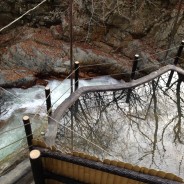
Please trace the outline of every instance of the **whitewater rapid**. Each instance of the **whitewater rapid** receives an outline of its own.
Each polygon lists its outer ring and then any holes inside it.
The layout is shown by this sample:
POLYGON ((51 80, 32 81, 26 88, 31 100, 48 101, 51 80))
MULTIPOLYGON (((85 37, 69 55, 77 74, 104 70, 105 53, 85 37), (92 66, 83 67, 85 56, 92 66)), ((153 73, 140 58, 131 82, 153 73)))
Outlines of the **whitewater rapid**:
MULTIPOLYGON (((30 116, 30 118, 32 125, 33 131, 37 130, 46 121, 44 117, 46 117, 46 113, 45 90, 45 86, 37 85, 27 89, 16 88, 8 89, 4 90, 4 96, 5 96, 4 100, 5 102, 1 108, 6 112, 0 115, 0 119, 1 123, 3 121, 5 125, 0 129, 0 160, 11 154, 16 150, 22 147, 23 144, 26 144, 26 139, 21 140, 20 139, 24 138, 25 134, 22 119, 22 117, 26 115, 30 116), (8 145, 16 141, 16 140, 20 140, 16 144, 8 145)), ((53 107, 53 110, 57 108, 57 106, 63 102, 70 94, 70 79, 61 81, 55 80, 48 81, 48 85, 51 91, 51 99, 53 107)), ((120 82, 110 77, 98 77, 91 80, 79 80, 79 88, 85 86, 109 85, 114 85, 120 82)))

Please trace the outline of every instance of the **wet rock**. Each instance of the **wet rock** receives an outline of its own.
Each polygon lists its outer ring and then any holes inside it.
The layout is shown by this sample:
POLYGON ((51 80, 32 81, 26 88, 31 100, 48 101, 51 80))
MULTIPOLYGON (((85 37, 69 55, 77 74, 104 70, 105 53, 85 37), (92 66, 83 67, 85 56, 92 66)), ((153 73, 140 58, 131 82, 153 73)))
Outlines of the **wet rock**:
POLYGON ((58 41, 55 42, 49 31, 50 30, 45 31, 41 29, 42 30, 35 30, 37 31, 32 30, 32 32, 28 31, 29 37, 25 37, 20 43, 20 41, 16 43, 8 48, 7 48, 6 52, 2 52, 1 59, 2 60, 1 64, 1 68, 15 69, 16 68, 24 68, 31 71, 36 73, 37 74, 46 74, 52 71, 55 65, 55 62, 59 60, 63 57, 62 55, 60 46, 62 45, 57 42, 58 41))
MULTIPOLYGON (((0 52, 1 59, 0 66, 3 72, 0 79, 1 81, 0 86, 21 86, 26 87, 34 83, 37 76, 42 76, 49 77, 50 75, 63 76, 63 75, 67 76, 70 72, 70 62, 69 58, 70 54, 69 44, 60 40, 56 40, 52 35, 49 29, 29 29, 23 28, 24 32, 20 40, 16 41, 2 52, 0 52), (11 71, 15 76, 10 78, 9 79, 8 75, 11 71), (27 86, 25 85, 27 82, 27 86)), ((92 65, 92 67, 86 67, 80 70, 85 72, 95 74, 93 73, 102 74, 112 74, 125 72, 129 72, 130 68, 126 66, 127 61, 124 59, 117 58, 113 56, 102 51, 108 48, 109 50, 112 48, 102 43, 98 43, 104 48, 101 50, 90 47, 85 47, 85 45, 74 45, 73 52, 74 57, 74 61, 79 60, 81 65, 92 65), (120 64, 124 62, 124 65, 120 64)), ((3 41, 7 43, 8 38, 3 41)))
POLYGON ((119 75, 116 76, 116 74, 122 74, 125 76, 127 76, 130 72, 130 68, 128 65, 128 61, 125 59, 119 58, 117 59, 108 54, 99 51, 94 49, 86 49, 77 47, 77 48, 74 49, 74 59, 80 62, 80 65, 88 65, 82 69, 85 71, 96 73, 104 75, 105 74, 112 75, 110 74, 114 75, 115 79, 117 76, 119 79, 119 75), (124 63, 123 65, 121 64, 124 63), (89 64, 89 68, 88 66, 89 64))
POLYGON ((135 19, 137 20, 133 20, 132 22, 130 34, 132 35, 134 39, 139 39, 145 36, 146 35, 145 28, 146 30, 146 26, 143 20, 139 19, 135 19))
MULTIPOLYGON (((94 4, 90 1, 85 1, 79 0, 74 3, 73 20, 74 41, 83 41, 105 43, 110 46, 116 51, 126 49, 127 42, 132 41, 135 39, 142 39, 149 40, 154 45, 161 48, 167 47, 170 35, 178 9, 177 0, 163 1, 157 0, 153 2, 149 1, 144 2, 138 1, 136 5, 131 3, 130 1, 118 1, 118 4, 114 1, 110 3, 106 0, 102 3, 99 3, 95 0, 94 4)), ((69 35, 68 0, 55 0, 53 1, 48 1, 42 5, 37 9, 24 17, 23 24, 29 23, 30 26, 37 27, 51 27, 52 36, 56 39, 62 39, 69 42, 69 35)), ((36 6, 41 1, 33 1, 31 0, 27 1, 23 0, 19 1, 10 0, 0 2, 0 13, 0 23, 2 26, 7 24, 15 17, 21 15, 28 10, 36 6)), ((177 29, 175 31, 174 41, 176 42, 181 41, 183 33, 183 25, 182 17, 183 9, 182 7, 178 21, 177 29)), ((20 21, 18 25, 22 24, 20 21)))
POLYGON ((120 29, 116 28, 111 28, 113 29, 110 29, 105 38, 105 42, 109 45, 111 45, 113 47, 121 47, 123 38, 124 38, 124 35, 120 29))
POLYGON ((107 53, 111 53, 113 50, 113 48, 105 43, 96 41, 94 43, 95 47, 96 46, 102 50, 103 51, 107 53))
POLYGON ((160 67, 160 65, 158 61, 152 58, 149 54, 144 52, 140 52, 140 60, 138 61, 138 65, 137 69, 139 70, 139 74, 141 71, 141 73, 148 74, 159 69, 160 67))
POLYGON ((61 39, 62 37, 63 32, 62 31, 62 27, 59 25, 55 26, 51 26, 50 28, 52 36, 56 39, 61 39))
MULTIPOLYGON (((2 120, 0 120, 0 129, 6 125, 8 123, 6 121, 2 120)), ((1 112, 0 111, 0 113, 1 113, 1 112)))
POLYGON ((1 13, 10 12, 11 10, 11 5, 10 7, 7 1, 3 1, 2 3, 1 1, 0 11, 1 13))
MULTIPOLYGON (((78 0, 74 3, 73 20, 74 41, 95 41, 103 43, 106 43, 111 46, 116 50, 118 48, 125 48, 128 40, 127 38, 138 39, 146 38, 147 40, 151 39, 154 44, 160 47, 164 47, 167 46, 167 42, 171 32, 173 23, 177 14, 178 9, 177 0, 163 1, 157 0, 153 2, 149 1, 144 2, 140 1, 134 4, 129 1, 114 1, 110 3, 106 0, 102 4, 95 0, 95 2, 78 0)), ((62 24, 62 29, 57 26, 50 28, 55 39, 64 39, 65 41, 69 41, 69 35, 68 0, 50 0, 43 4, 37 9, 24 17, 23 24, 30 23, 28 24, 34 27, 38 27, 43 26, 47 27, 62 24)), ((4 25, 25 12, 30 9, 36 6, 40 1, 27 0, 13 1, 15 0, 0 1, 0 24, 4 25)), ((177 41, 182 39, 183 31, 183 23, 182 19, 183 7, 180 14, 174 40, 177 41)))
POLYGON ((0 13, 0 27, 2 27, 6 25, 10 22, 14 20, 14 17, 9 13, 0 13))
POLYGON ((0 86, 3 87, 7 88, 12 87, 20 87, 27 88, 36 84, 36 77, 35 77, 28 71, 21 72, 21 70, 14 71, 10 70, 3 70, 0 75, 0 86))
POLYGON ((138 39, 130 41, 129 42, 126 47, 126 49, 122 49, 122 53, 126 56, 133 59, 135 55, 136 54, 140 54, 141 50, 142 52, 143 47, 141 43, 138 39))
POLYGON ((117 27, 121 28, 123 30, 127 29, 129 27, 131 20, 128 16, 121 15, 117 13, 115 13, 111 16, 110 16, 107 22, 107 24, 117 27))
MULTIPOLYGON (((115 4, 111 4, 111 8, 105 7, 104 11, 107 13, 108 17, 93 17, 89 12, 93 13, 91 9, 84 4, 79 0, 74 6, 74 24, 73 28, 74 32, 74 41, 77 41, 73 48, 74 60, 79 60, 82 65, 90 65, 101 64, 96 67, 86 67, 82 73, 96 73, 104 74, 129 73, 133 63, 134 54, 140 54, 143 58, 139 67, 148 68, 153 68, 145 73, 155 70, 157 63, 157 59, 161 60, 161 58, 151 58, 146 50, 154 52, 152 49, 154 44, 164 49, 167 43, 171 28, 174 22, 174 18, 177 14, 177 9, 172 9, 164 10, 159 0, 154 2, 159 8, 155 9, 147 3, 142 5, 145 9, 140 9, 139 15, 135 17, 135 15, 126 8, 122 7, 121 12, 116 11, 109 13, 112 8, 115 4), (90 41, 90 44, 81 44, 81 41, 90 41), (164 22, 166 27, 161 26, 164 22), (148 13, 153 10, 152 14, 148 13), (148 44, 150 48, 147 50, 148 44)), ((68 75, 70 69, 69 52, 69 25, 68 12, 62 13, 67 7, 66 0, 62 2, 58 0, 51 4, 46 3, 36 11, 23 21, 28 21, 38 29, 23 27, 15 29, 9 36, 5 35, 0 35, 0 42, 2 46, 0 50, 0 67, 4 70, 12 70, 16 69, 17 71, 21 68, 32 72, 32 76, 37 76, 42 75, 46 76, 53 75, 68 75), (61 3, 61 9, 54 6, 61 3), (44 28, 38 28, 43 25, 51 29, 44 28)), ((26 7, 25 1, 22 1, 16 5, 24 12, 27 8, 35 7, 35 1, 29 1, 26 7)), ((177 30, 179 34, 176 34, 175 40, 179 40, 183 33, 182 18, 179 18, 180 24, 177 30)), ((94 10, 100 13, 97 4, 94 10)), ((13 4, 16 1, 5 1, 13 4)), ((125 2, 126 7, 132 7, 125 2)), ((17 10, 14 13, 16 14, 17 10)))

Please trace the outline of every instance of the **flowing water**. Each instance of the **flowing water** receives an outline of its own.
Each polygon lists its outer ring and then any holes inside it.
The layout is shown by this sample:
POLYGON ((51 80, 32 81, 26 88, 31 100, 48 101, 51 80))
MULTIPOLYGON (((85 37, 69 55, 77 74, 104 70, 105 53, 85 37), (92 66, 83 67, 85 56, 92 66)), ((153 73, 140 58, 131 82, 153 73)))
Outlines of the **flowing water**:
MULTIPOLYGON (((29 115, 33 130, 36 135, 41 133, 44 129, 47 122, 45 116, 46 111, 45 96, 44 86, 37 85, 28 89, 13 88, 6 91, 5 90, 1 100, 3 104, 1 107, 0 125, 0 161, 7 158, 12 154, 18 150, 22 151, 21 149, 26 146, 26 142, 24 129, 22 119, 23 115, 29 115)), ((66 80, 62 81, 53 80, 49 81, 48 85, 52 91, 51 96, 52 104, 54 109, 66 98, 70 95, 70 80, 66 80)), ((86 80, 79 80, 79 87, 86 86, 100 85, 109 84, 116 84, 119 82, 109 77, 100 77, 95 79, 84 81, 86 80)))
MULTIPOLYGON (((69 130, 71 127, 71 112, 68 110, 61 121, 57 137, 57 146, 65 151, 71 148, 71 137, 74 137, 73 144, 75 150, 81 151, 94 154, 101 158, 117 159, 134 164, 168 172, 174 173, 179 176, 184 177, 184 171, 184 96, 183 92, 184 86, 182 78, 175 74, 169 88, 165 87, 168 77, 168 72, 160 77, 147 83, 141 85, 131 90, 123 90, 103 92, 91 92, 82 95, 77 102, 77 110, 75 103, 74 130, 74 135, 69 130), (128 93, 130 93, 129 103, 126 103, 128 93)), ((35 86, 28 89, 10 89, 4 94, 5 102, 2 107, 2 111, 6 110, 0 120, 7 123, 0 130, 0 160, 5 158, 16 150, 20 149, 26 142, 25 138, 16 144, 3 148, 9 144, 26 136, 25 135, 23 127, 11 131, 6 133, 2 133, 17 127, 22 126, 22 115, 29 115, 36 135, 45 130, 46 119, 44 119, 46 110, 44 88, 43 86, 35 86)), ((70 80, 59 81, 53 80, 48 84, 52 91, 51 96, 53 107, 54 109, 65 99, 70 95, 70 80)), ((108 77, 101 77, 89 81, 79 80, 80 87, 85 86, 94 86, 107 84, 112 85, 120 82, 108 77)))

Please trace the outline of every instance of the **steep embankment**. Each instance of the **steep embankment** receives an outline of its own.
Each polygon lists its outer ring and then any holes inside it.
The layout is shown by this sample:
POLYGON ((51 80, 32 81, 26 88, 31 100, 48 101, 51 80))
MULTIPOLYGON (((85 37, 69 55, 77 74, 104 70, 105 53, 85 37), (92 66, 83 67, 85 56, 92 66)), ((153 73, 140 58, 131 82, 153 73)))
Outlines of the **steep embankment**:
MULTIPOLYGON (((139 63, 138 69, 141 69, 143 74, 147 73, 159 67, 159 63, 166 64, 173 61, 164 58, 175 56, 177 48, 172 49, 168 52, 161 52, 160 54, 152 55, 153 53, 175 47, 179 45, 184 35, 184 6, 181 1, 174 0, 166 1, 160 0, 152 1, 142 0, 132 1, 128 0, 112 1, 107 0, 99 1, 100 0, 87 1, 79 0, 74 2, 73 11, 74 50, 74 60, 79 60, 82 64, 107 63, 108 65, 99 65, 95 67, 88 67, 81 70, 81 76, 88 76, 94 73, 107 74, 126 73, 120 76, 126 78, 131 70, 133 56, 137 53, 143 58, 139 63)), ((0 36, 0 69, 1 67, 0 85, 5 87, 18 86, 28 86, 35 84, 37 76, 42 76, 47 77, 51 75, 60 76, 64 76, 68 75, 70 71, 69 52, 69 10, 68 1, 54 0, 50 0, 42 5, 33 12, 27 15, 20 21, 16 23, 12 29, 2 33, 0 36)), ((23 0, 19 1, 11 0, 0 2, 0 26, 2 27, 40 2, 31 0, 27 1, 23 0)))

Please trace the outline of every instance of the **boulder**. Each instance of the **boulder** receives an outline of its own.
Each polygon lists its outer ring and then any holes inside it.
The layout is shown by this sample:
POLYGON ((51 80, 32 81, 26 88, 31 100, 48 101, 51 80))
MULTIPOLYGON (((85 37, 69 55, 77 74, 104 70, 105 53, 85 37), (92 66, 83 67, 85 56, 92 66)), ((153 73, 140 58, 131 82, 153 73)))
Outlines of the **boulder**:
POLYGON ((53 38, 57 39, 61 39, 62 38, 63 30, 62 32, 62 27, 59 25, 55 25, 57 26, 52 26, 50 27, 51 33, 53 37, 53 38))
MULTIPOLYGON (((61 76, 66 76, 70 74, 70 60, 69 62, 70 53, 69 44, 63 41, 55 39, 53 35, 49 29, 42 28, 38 29, 29 29, 23 28, 24 32, 19 40, 15 40, 9 47, 0 52, 1 59, 0 66, 2 70, 0 78, 0 86, 7 87, 13 87, 18 86, 27 87, 34 84, 36 81, 36 77, 43 76, 47 78, 52 75, 61 76)), ((79 60, 81 65, 85 65, 85 68, 81 68, 81 72, 86 71, 92 75, 92 73, 101 74, 101 75, 106 74, 129 73, 130 69, 125 59, 119 58, 115 55, 113 56, 104 52, 104 50, 111 49, 111 47, 99 42, 98 46, 103 48, 101 50, 93 48, 88 45, 88 47, 82 44, 74 45, 73 49, 74 61, 79 60)), ((9 38, 2 40, 2 44, 7 43, 8 39, 9 38)), ((12 38, 10 35, 10 41, 12 38)))
POLYGON ((0 75, 0 86, 4 88, 17 87, 27 88, 36 84, 36 77, 31 74, 30 71, 22 70, 13 70, 15 71, 9 70, 3 70, 0 75))
POLYGON ((137 68, 140 74, 141 73, 148 74, 159 69, 160 67, 160 66, 159 62, 150 56, 150 54, 146 53, 142 51, 141 53, 140 51, 140 60, 138 62, 138 66, 137 68))

